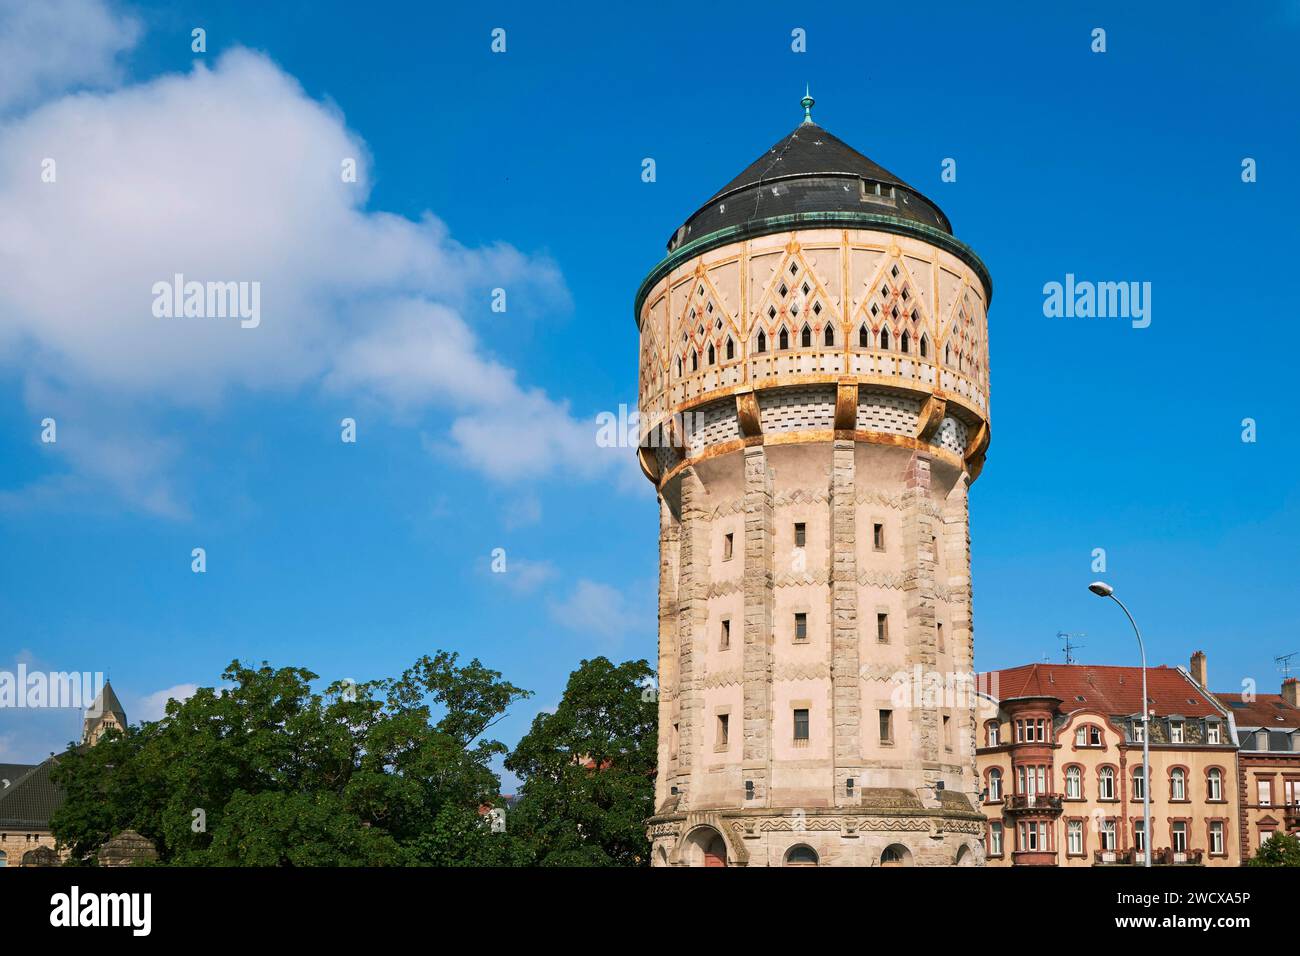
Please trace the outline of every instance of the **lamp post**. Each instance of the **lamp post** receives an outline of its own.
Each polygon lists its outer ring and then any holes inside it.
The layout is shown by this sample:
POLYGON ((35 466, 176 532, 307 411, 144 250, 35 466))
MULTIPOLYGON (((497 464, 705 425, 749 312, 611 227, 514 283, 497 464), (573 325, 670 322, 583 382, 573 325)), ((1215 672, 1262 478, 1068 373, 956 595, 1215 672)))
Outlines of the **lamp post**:
POLYGON ((1149 709, 1147 689, 1145 649, 1138 625, 1125 605, 1114 594, 1114 589, 1105 582, 1097 581, 1088 586, 1091 592, 1101 597, 1109 597, 1118 604, 1132 625, 1139 644, 1142 664, 1142 700, 1141 704, 1143 739, 1144 863, 1145 867, 1151 867, 1151 847, 1150 796, 1151 783, 1149 765, 1149 709))

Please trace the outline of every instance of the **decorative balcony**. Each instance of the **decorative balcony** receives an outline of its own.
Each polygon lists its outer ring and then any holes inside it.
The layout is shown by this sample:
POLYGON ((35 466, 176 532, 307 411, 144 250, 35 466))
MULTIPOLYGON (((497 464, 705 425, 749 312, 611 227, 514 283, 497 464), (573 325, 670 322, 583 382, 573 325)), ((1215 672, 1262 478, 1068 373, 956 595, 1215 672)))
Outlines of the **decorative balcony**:
POLYGON ((1059 814, 1062 809, 1062 794, 1039 793, 1037 794, 1010 794, 1005 797, 1004 812, 1014 814, 1020 813, 1059 814))
MULTIPOLYGON (((1203 864, 1203 850, 1197 849, 1178 853, 1169 848, 1157 848, 1153 850, 1152 861, 1153 866, 1197 866, 1203 864)), ((1144 864, 1144 855, 1142 851, 1132 848, 1122 851, 1113 851, 1093 850, 1094 866, 1115 865, 1140 866, 1144 864)))

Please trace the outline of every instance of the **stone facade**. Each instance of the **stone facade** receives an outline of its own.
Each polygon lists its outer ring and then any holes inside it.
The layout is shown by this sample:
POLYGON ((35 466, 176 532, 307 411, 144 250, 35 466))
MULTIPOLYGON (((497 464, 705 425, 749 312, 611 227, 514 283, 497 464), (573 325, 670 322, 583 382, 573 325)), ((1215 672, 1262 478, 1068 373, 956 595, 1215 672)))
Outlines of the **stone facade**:
POLYGON ((988 447, 987 280, 977 259, 944 232, 863 227, 756 230, 733 242, 708 241, 680 249, 652 274, 639 296, 641 467, 658 490, 660 522, 659 641, 660 729, 656 814, 648 823, 654 865, 944 865, 981 863, 984 821, 977 807, 968 495, 988 447))

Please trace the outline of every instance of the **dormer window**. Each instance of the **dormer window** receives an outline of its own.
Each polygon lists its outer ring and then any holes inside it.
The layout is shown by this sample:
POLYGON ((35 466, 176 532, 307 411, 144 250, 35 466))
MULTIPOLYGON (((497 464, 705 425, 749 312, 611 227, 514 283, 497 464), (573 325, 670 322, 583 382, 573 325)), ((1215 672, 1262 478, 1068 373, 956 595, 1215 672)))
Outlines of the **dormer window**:
POLYGON ((1182 721, 1170 721, 1170 739, 1171 743, 1184 743, 1184 726, 1182 721))

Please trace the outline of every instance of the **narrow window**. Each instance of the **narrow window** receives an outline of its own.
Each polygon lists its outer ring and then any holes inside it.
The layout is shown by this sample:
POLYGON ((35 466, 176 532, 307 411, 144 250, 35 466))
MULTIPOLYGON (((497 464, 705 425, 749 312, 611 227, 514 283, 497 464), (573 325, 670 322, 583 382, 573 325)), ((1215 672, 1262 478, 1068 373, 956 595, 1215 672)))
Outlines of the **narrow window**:
POLYGON ((1259 806, 1271 806, 1271 780, 1261 779, 1257 783, 1257 802, 1259 806))
POLYGON ((692 350, 691 355, 691 368, 692 372, 697 371, 698 369, 698 358, 699 360, 698 352, 692 350))
POLYGON ((812 333, 810 328, 806 323, 801 330, 801 347, 806 348, 811 347, 812 337, 812 333))
POLYGON ((1145 853, 1145 824, 1143 820, 1135 820, 1133 826, 1133 843, 1134 849, 1137 853, 1141 854, 1145 853))
POLYGON ((999 746, 1000 742, 1000 724, 993 722, 988 725, 987 732, 987 745, 991 747, 999 746))
POLYGON ((1139 765, 1134 768, 1132 776, 1132 795, 1134 800, 1143 800, 1145 791, 1145 780, 1143 772, 1143 768, 1139 765))
POLYGON ((794 524, 794 545, 798 548, 802 548, 806 546, 806 523, 799 522, 794 524))
POLYGON ((1183 723, 1180 721, 1172 721, 1170 725, 1170 741, 1173 743, 1183 743, 1183 723))
POLYGON ((757 353, 764 353, 767 348, 767 341, 765 331, 760 330, 758 334, 757 343, 757 353))
POLYGON ((710 366, 715 364, 715 346, 710 342, 707 352, 707 361, 710 366))
POLYGON ((942 720, 942 731, 945 750, 952 751, 952 739, 951 720, 949 715, 943 715, 942 720))
POLYGON ((730 644, 730 619, 724 619, 721 621, 720 644, 720 649, 724 650, 729 648, 730 644))
POLYGON ((1078 856, 1083 855, 1083 823, 1079 820, 1072 820, 1068 822, 1067 841, 1067 850, 1068 854, 1078 856))
POLYGON ((1213 801, 1218 801, 1222 799, 1222 785, 1221 772, 1216 769, 1212 769, 1208 772, 1207 779, 1207 799, 1213 801))
POLYGON ((1171 771, 1170 780, 1171 788, 1170 801, 1182 801, 1186 799, 1186 783, 1184 771, 1180 768, 1176 768, 1171 771))
POLYGON ((1224 826, 1222 822, 1215 821, 1210 823, 1210 846, 1209 850, 1212 855, 1224 855, 1224 826))
POLYGON ((910 337, 908 332, 904 331, 901 336, 900 341, 900 348, 903 353, 910 353, 910 337))
POLYGON ((892 718, 893 714, 892 710, 883 709, 879 711, 879 735, 880 743, 884 744, 893 743, 893 729, 892 718))
POLYGON ((996 768, 990 771, 988 778, 988 787, 987 800, 990 802, 1002 801, 1002 771, 996 768))
POLYGON ((1003 827, 1001 823, 994 822, 990 824, 989 839, 989 855, 999 857, 1003 855, 1003 827))
POLYGON ((1187 849, 1187 825, 1185 821, 1178 821, 1173 823, 1172 828, 1172 835, 1173 849, 1175 853, 1185 853, 1187 849))
POLYGON ((890 348, 890 340, 889 331, 887 327, 881 329, 880 336, 880 348, 887 350, 890 348))
POLYGON ((729 715, 725 714, 720 714, 717 718, 717 745, 720 749, 728 747, 729 729, 729 715))
POLYGON ((733 555, 733 544, 734 536, 731 532, 724 535, 723 546, 723 560, 731 560, 733 555))
POLYGON ((875 551, 881 552, 885 551, 885 532, 883 523, 873 523, 873 546, 875 551))
POLYGON ((1211 722, 1207 726, 1207 744, 1219 744, 1221 741, 1221 735, 1220 724, 1211 722))
POLYGON ((788 350, 790 346, 789 343, 789 334, 786 328, 783 326, 779 332, 779 350, 788 350))
POLYGON ((1102 767, 1099 772, 1098 799, 1108 801, 1114 799, 1114 770, 1110 767, 1102 767))
POLYGON ((865 323, 860 327, 859 334, 859 348, 868 348, 870 345, 870 335, 867 327, 865 323))
POLYGON ((919 347, 920 355, 923 359, 928 356, 928 338, 923 334, 920 340, 919 347))
POLYGON ((877 613, 877 638, 879 643, 887 643, 889 639, 888 630, 888 614, 884 612, 877 613))
POLYGON ((807 742, 809 738, 809 709, 798 708, 793 710, 794 736, 794 740, 797 741, 807 742))
POLYGON ((734 359, 735 351, 734 340, 729 336, 726 345, 726 359, 730 360, 734 359))
POLYGON ((823 338, 824 346, 829 347, 834 346, 834 334, 832 325, 828 322, 824 329, 823 338))
POLYGON ((676 362, 676 371, 679 378, 682 374, 683 369, 681 357, 677 357, 676 362))
POLYGON ((803 642, 807 640, 807 614, 804 612, 799 612, 794 614, 794 638, 796 642, 803 642))

